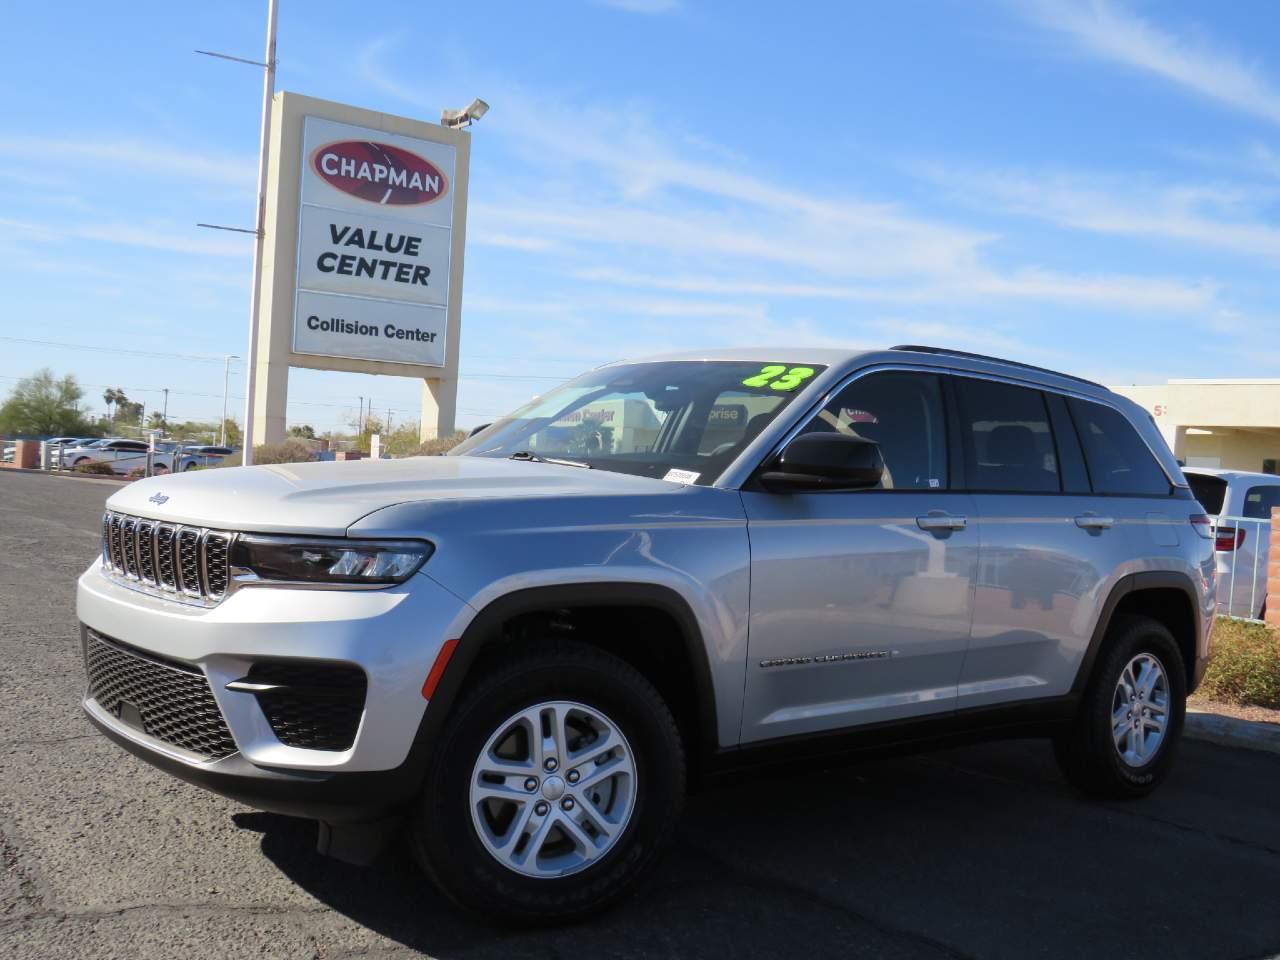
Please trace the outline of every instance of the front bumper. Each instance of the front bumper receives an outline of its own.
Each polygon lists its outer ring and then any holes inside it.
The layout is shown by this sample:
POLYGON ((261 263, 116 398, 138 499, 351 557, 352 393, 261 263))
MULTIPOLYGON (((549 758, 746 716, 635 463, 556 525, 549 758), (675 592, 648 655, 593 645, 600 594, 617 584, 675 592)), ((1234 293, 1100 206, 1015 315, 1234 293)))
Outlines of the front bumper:
POLYGON ((357 591, 256 587, 235 591, 216 607, 202 608, 139 592, 105 577, 97 561, 78 580, 77 616, 86 628, 133 648, 197 668, 205 677, 237 751, 214 761, 165 743, 106 711, 87 695, 83 707, 94 724, 131 752, 179 777, 260 808, 330 820, 367 814, 366 806, 385 806, 418 780, 409 758, 427 705, 420 689, 444 641, 459 636, 472 614, 468 606, 423 573, 387 590, 357 591), (367 676, 367 695, 353 744, 345 750, 305 749, 280 742, 253 692, 227 689, 227 684, 245 677, 255 662, 265 659, 317 660, 357 665, 367 676))

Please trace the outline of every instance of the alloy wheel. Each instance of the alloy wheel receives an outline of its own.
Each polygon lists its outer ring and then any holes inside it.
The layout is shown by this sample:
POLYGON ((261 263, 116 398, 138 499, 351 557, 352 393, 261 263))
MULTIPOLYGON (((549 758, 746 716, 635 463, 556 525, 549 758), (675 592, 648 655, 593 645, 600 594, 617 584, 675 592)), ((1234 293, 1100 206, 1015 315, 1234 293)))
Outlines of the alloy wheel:
POLYGON ((608 854, 624 832, 636 803, 637 783, 634 755, 621 729, 600 710, 570 700, 539 703, 511 716, 489 737, 473 767, 470 785, 470 807, 473 824, 486 851, 505 867, 528 877, 547 878, 566 876, 581 871, 608 854))
POLYGON ((1164 741, 1170 715, 1169 681, 1163 665, 1158 658, 1149 653, 1141 653, 1131 659, 1121 672, 1113 696, 1111 717, 1113 741, 1121 760, 1130 767, 1142 767, 1153 759, 1164 741))

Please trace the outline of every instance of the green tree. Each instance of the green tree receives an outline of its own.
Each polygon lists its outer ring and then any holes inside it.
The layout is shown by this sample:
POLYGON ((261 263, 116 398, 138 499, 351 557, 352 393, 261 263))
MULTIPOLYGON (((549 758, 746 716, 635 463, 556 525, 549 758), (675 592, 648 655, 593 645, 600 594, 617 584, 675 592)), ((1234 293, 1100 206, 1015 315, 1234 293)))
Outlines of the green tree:
POLYGON ((47 435, 84 433, 90 428, 79 404, 84 392, 71 374, 58 379, 47 367, 28 378, 20 380, 0 409, 0 432, 14 434, 28 434, 47 435))
POLYGON ((115 408, 115 416, 112 423, 119 422, 132 426, 140 425, 143 414, 143 403, 130 401, 121 393, 118 397, 115 408))
POLYGON ((289 428, 289 435, 295 437, 307 439, 316 439, 315 429, 311 425, 301 424, 289 428))
POLYGON ((241 429, 235 419, 227 418, 224 423, 226 441, 226 445, 233 447, 240 447, 243 442, 243 435, 241 429))
POLYGON ((155 429, 164 429, 166 425, 164 419, 162 412, 154 410, 148 419, 148 426, 155 429))

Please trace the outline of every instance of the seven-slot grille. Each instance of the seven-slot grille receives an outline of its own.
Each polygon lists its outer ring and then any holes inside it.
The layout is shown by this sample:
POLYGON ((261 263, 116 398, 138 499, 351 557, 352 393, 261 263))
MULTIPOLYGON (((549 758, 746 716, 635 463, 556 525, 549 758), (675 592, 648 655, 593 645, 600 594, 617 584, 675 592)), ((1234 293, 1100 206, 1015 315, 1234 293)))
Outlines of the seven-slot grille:
POLYGON ((88 630, 85 634, 85 660, 88 677, 88 696, 109 714, 138 726, 147 734, 169 744, 210 759, 218 759, 234 753, 237 748, 203 673, 195 666, 141 651, 88 630))
POLYGON ((216 603, 225 596, 229 583, 229 557, 233 534, 229 532, 160 522, 109 511, 103 517, 102 563, 109 573, 132 586, 149 588, 164 595, 197 603, 216 603))

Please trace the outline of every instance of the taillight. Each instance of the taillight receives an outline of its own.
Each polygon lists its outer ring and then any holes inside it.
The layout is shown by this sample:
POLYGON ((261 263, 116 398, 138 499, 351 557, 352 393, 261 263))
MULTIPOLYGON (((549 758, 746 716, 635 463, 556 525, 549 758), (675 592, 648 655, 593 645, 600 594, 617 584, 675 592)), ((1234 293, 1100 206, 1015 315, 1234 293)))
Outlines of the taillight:
POLYGON ((1241 547, 1244 542, 1246 533, 1244 528, 1220 527, 1215 530, 1215 550, 1221 552, 1231 552, 1241 547))

